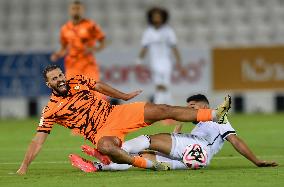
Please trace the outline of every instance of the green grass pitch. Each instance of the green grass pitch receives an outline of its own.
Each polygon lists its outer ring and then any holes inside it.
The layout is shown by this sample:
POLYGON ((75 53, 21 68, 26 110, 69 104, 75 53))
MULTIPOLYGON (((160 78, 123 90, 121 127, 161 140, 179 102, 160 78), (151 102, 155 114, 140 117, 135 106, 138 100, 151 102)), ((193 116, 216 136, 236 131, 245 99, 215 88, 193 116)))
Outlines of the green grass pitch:
MULTIPOLYGON (((114 187, 139 186, 143 187, 148 186, 164 187, 171 186, 219 186, 258 186, 275 186, 279 187, 284 185, 284 114, 266 115, 257 114, 259 115, 231 115, 231 121, 232 125, 237 131, 239 136, 244 139, 254 152, 262 159, 270 159, 276 161, 281 165, 275 168, 258 168, 242 157, 231 147, 229 143, 225 143, 223 150, 215 156, 209 167, 201 170, 167 171, 157 172, 148 170, 136 169, 132 169, 128 171, 112 172, 84 173, 74 168, 69 164, 68 157, 70 153, 84 154, 80 152, 80 145, 86 142, 81 137, 72 137, 69 130, 56 125, 40 153, 30 168, 27 175, 23 176, 19 176, 15 174, 22 160, 28 145, 34 135, 38 119, 14 120, 0 120, 0 186, 45 186, 83 186, 114 187)), ((130 134, 128 138, 134 137, 141 134, 152 134, 162 132, 171 132, 173 127, 156 124, 150 127, 142 129, 140 131, 130 134)), ((188 124, 184 131, 188 131, 192 128, 192 124, 188 124)))

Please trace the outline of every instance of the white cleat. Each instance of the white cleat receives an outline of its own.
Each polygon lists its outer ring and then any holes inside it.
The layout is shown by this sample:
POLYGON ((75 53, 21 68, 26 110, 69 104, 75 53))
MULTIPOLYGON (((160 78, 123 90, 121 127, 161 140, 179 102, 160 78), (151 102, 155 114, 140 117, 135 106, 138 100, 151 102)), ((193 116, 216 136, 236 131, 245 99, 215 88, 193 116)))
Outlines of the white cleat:
POLYGON ((218 106, 216 110, 216 114, 217 122, 220 124, 226 124, 228 121, 227 116, 228 112, 231 107, 231 97, 229 94, 227 97, 226 95, 224 102, 220 105, 218 106))

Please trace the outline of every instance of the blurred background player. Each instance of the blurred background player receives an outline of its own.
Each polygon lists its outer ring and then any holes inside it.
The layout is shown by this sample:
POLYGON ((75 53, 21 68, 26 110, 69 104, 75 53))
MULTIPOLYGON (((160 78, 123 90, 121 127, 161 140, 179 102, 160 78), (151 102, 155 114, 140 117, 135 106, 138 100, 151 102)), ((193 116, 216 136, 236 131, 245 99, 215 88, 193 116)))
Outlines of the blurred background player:
POLYGON ((104 49, 106 45, 105 39, 105 35, 98 24, 84 17, 84 5, 79 1, 75 1, 69 5, 69 9, 70 21, 69 21, 61 27, 60 36, 61 49, 52 54, 51 59, 54 63, 60 58, 65 57, 65 74, 68 79, 77 75, 83 75, 87 77, 91 78, 95 80, 100 80, 99 67, 94 56, 93 52, 98 52, 104 49))
POLYGON ((181 67, 181 58, 179 52, 177 48, 177 42, 176 35, 173 29, 168 25, 169 15, 168 11, 165 8, 155 7, 148 10, 147 14, 148 28, 144 31, 142 39, 142 48, 136 63, 140 65, 148 52, 149 54, 150 66, 152 73, 152 79, 155 85, 155 92, 153 100, 154 104, 173 104, 173 99, 169 88, 171 83, 171 77, 173 69, 173 65, 172 54, 173 54, 175 63, 178 70, 183 71, 181 67))

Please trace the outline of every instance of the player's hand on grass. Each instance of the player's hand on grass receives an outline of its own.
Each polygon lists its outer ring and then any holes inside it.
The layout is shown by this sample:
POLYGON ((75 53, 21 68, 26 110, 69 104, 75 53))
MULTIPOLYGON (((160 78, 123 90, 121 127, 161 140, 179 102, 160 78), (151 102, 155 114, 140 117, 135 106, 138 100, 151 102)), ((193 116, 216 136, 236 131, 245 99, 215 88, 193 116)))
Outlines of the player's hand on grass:
POLYGON ((126 96, 122 99, 125 101, 127 101, 139 95, 142 91, 143 90, 139 90, 132 92, 124 95, 126 96))
POLYGON ((255 164, 259 167, 274 167, 279 165, 274 161, 267 161, 261 160, 259 161, 255 164))
POLYGON ((27 168, 23 167, 20 167, 16 173, 19 175, 25 175, 27 171, 27 168))

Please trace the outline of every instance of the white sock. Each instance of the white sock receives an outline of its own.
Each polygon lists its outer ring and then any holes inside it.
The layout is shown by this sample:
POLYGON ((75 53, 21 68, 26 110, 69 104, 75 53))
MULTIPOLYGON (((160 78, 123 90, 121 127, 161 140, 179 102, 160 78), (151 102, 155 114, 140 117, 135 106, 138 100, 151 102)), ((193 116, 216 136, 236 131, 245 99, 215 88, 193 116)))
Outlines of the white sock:
POLYGON ((163 97, 163 93, 164 92, 160 91, 157 90, 154 95, 154 100, 152 101, 156 104, 164 104, 163 101, 164 101, 163 97))
POLYGON ((151 169, 153 168, 153 161, 150 160, 146 158, 144 158, 146 161, 146 168, 151 169))
POLYGON ((157 104, 166 104, 171 105, 173 104, 173 100, 171 92, 168 90, 164 91, 156 91, 156 93, 154 95, 154 103, 157 104))
POLYGON ((164 94, 164 96, 165 104, 172 105, 174 104, 172 95, 170 91, 168 90, 166 90, 164 94))
MULTIPOLYGON (((126 170, 134 166, 127 164, 120 164, 112 162, 108 165, 106 165, 102 163, 94 161, 93 163, 95 167, 99 170, 106 171, 111 171, 122 170, 126 170)), ((153 167, 153 162, 150 160, 146 158, 144 158, 146 161, 146 168, 152 169, 153 167)), ((138 156, 137 154, 136 156, 138 156)))
POLYGON ((144 150, 149 148, 150 144, 150 137, 147 135, 142 135, 127 141, 123 143, 121 148, 127 152, 131 154, 136 154, 144 150))
POLYGON ((156 160, 159 162, 165 162, 169 164, 170 164, 170 166, 172 170, 179 170, 188 169, 188 168, 182 161, 176 160, 170 158, 166 155, 159 153, 156 156, 156 160))
POLYGON ((217 122, 218 121, 217 116, 217 111, 216 110, 212 110, 212 121, 217 122))
POLYGON ((132 167, 131 165, 125 164, 121 164, 113 163, 113 162, 108 165, 104 165, 103 163, 98 163, 94 162, 94 166, 100 170, 107 171, 113 171, 126 170, 132 167))

